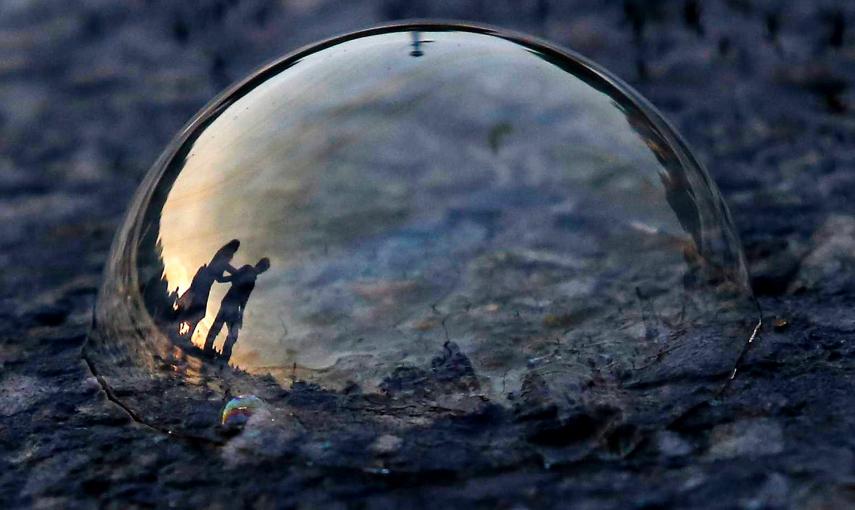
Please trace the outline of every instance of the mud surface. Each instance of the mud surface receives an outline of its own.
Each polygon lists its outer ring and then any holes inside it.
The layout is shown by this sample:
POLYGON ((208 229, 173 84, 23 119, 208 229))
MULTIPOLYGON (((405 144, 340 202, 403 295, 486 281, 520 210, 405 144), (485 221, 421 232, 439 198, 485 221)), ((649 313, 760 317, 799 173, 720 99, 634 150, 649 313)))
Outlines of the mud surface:
MULTIPOLYGON (((855 331, 855 94, 851 87, 855 73, 855 5, 844 2, 757 1, 487 2, 268 0, 178 2, 89 0, 72 4, 56 1, 6 2, 0 10, 0 289, 0 504, 5 507, 75 508, 140 506, 387 507, 561 508, 572 502, 578 508, 835 508, 855 505, 853 360, 855 331), (81 359, 95 293, 113 233, 140 178, 183 123, 221 89, 271 58, 314 40, 388 20, 415 17, 455 18, 491 23, 536 34, 579 51, 637 87, 678 127, 718 182, 738 225, 767 322, 735 381, 723 395, 652 430, 639 430, 604 408, 556 415, 550 401, 566 398, 531 380, 513 410, 473 405, 453 415, 431 415, 416 437, 380 434, 370 427, 346 444, 308 443, 289 456, 290 435, 261 428, 232 437, 220 448, 178 440, 138 424, 106 396, 81 359), (418 470, 388 469, 382 459, 418 459, 418 470)), ((450 348, 437 353, 433 385, 464 383, 470 375, 460 353, 450 348)), ((297 405, 343 409, 331 415, 352 426, 346 403, 299 385, 287 397, 297 405)), ((414 374, 402 374, 393 383, 405 389, 414 374)))

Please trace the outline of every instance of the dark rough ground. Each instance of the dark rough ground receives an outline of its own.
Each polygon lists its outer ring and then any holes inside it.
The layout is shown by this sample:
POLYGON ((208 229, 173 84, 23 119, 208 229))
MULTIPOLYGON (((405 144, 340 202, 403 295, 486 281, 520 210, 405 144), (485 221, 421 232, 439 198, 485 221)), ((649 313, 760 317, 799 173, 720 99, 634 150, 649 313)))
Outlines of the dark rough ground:
MULTIPOLYGON (((855 505, 855 161, 855 2, 737 1, 443 1, 207 0, 193 3, 144 0, 5 1, 0 6, 0 299, 0 507, 194 506, 213 507, 503 507, 654 508, 843 508, 855 505), (492 452, 501 468, 461 465, 457 470, 412 474, 333 469, 194 447, 139 426, 108 401, 80 358, 96 286, 114 229, 138 180, 181 125, 216 92, 267 60, 304 43, 383 20, 425 16, 478 20, 527 31, 579 50, 636 86, 676 124, 708 166, 729 201, 742 236, 768 323, 735 382, 720 400, 698 408, 663 430, 639 438, 613 431, 601 434, 596 413, 584 417, 591 437, 561 434, 571 423, 555 423, 531 413, 532 449, 508 465, 502 451, 492 452), (603 442, 602 449, 573 458, 576 441, 603 442)), ((443 428, 414 446, 386 437, 372 443, 377 452, 405 448, 414 455, 452 458, 484 420, 476 417, 443 428)))

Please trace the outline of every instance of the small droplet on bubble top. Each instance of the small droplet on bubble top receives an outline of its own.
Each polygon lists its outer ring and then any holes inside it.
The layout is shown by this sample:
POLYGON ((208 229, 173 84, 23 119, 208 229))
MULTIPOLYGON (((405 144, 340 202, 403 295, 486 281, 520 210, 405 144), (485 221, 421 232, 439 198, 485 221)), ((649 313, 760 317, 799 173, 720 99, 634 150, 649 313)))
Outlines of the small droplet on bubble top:
MULTIPOLYGON (((165 427, 187 427, 186 416, 228 394, 258 394, 274 410, 299 413, 287 396, 299 384, 333 396, 353 393, 411 402, 411 410, 459 403, 472 396, 507 406, 527 388, 541 386, 569 401, 612 406, 627 415, 656 415, 730 373, 758 319, 739 242, 715 184, 660 115, 627 86, 580 57, 527 38, 466 26, 412 25, 368 30, 305 49, 259 71, 208 106, 173 142, 145 179, 116 238, 96 309, 96 323, 85 351, 99 375, 141 418, 165 427)), ((224 409, 222 423, 252 408, 248 399, 224 409)))

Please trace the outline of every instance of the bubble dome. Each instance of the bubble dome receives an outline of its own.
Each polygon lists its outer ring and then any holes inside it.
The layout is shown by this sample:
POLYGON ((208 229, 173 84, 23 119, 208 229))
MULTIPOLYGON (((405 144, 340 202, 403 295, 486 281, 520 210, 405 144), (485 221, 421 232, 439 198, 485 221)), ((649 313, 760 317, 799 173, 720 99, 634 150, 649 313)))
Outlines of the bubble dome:
POLYGON ((346 35, 302 49, 263 68, 215 99, 182 130, 146 176, 114 241, 84 355, 110 394, 142 421, 167 429, 202 434, 219 423, 224 404, 237 395, 255 395, 275 412, 304 415, 303 426, 321 431, 327 422, 318 406, 300 403, 293 395, 310 391, 332 398, 350 394, 373 401, 372 415, 398 416, 396 427, 416 426, 426 409, 468 410, 478 401, 510 409, 536 389, 562 406, 606 406, 638 420, 665 419, 696 400, 710 397, 730 375, 759 321, 738 239, 718 189, 678 135, 637 92, 582 57, 524 36, 473 26, 425 23, 382 27, 346 35))

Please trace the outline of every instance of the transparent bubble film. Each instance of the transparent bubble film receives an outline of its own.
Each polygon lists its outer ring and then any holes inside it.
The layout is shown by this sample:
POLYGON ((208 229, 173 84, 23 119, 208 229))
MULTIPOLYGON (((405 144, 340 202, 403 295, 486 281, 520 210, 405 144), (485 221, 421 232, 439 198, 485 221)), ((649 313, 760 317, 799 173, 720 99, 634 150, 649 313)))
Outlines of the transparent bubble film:
POLYGON ((85 356, 110 393, 139 419, 166 430, 213 437, 227 420, 242 422, 262 403, 281 428, 295 423, 276 415, 298 417, 301 434, 336 434, 343 426, 332 416, 350 413, 363 429, 403 431, 426 426, 441 413, 465 414, 488 405, 512 415, 536 396, 558 409, 608 408, 628 420, 647 422, 671 419, 683 408, 713 395, 728 378, 759 321, 738 239, 716 187, 677 135, 637 93, 580 57, 524 37, 464 25, 405 25, 368 30, 320 43, 262 69, 206 107, 173 142, 142 183, 112 249, 85 356))

